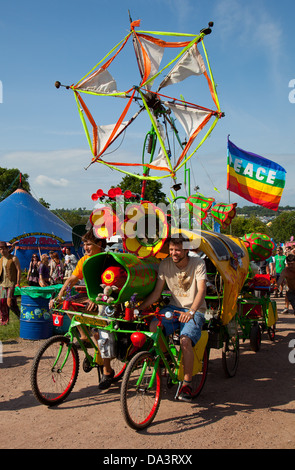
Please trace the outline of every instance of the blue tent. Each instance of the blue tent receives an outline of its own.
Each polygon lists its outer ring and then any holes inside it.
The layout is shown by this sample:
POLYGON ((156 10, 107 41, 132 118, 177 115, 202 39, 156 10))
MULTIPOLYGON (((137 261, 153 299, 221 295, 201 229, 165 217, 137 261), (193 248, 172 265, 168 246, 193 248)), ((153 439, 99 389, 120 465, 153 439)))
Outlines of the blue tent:
POLYGON ((72 246, 72 228, 60 219, 36 200, 29 193, 22 189, 18 189, 0 203, 0 218, 1 222, 0 231, 0 240, 12 243, 16 242, 14 254, 18 257, 22 269, 28 268, 33 252, 39 255, 46 253, 50 250, 59 251, 65 246, 72 246))

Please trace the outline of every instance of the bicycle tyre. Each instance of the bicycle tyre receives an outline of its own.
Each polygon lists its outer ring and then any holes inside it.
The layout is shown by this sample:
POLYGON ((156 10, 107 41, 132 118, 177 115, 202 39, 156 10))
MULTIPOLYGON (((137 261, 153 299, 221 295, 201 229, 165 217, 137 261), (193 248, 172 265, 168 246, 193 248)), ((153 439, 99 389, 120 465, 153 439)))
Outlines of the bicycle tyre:
POLYGON ((227 378, 233 378, 236 374, 239 362, 239 335, 231 337, 227 336, 227 337, 223 344, 222 355, 222 364, 224 372, 227 378))
POLYGON ((206 346, 204 353, 202 363, 202 370, 197 374, 192 377, 192 397, 195 398, 200 394, 205 384, 207 376, 208 371, 209 359, 209 350, 206 346))
POLYGON ((274 337, 276 336, 275 325, 272 326, 267 328, 267 330, 268 336, 270 341, 274 342, 276 338, 274 337))
POLYGON ((153 354, 146 351, 141 351, 134 356, 129 363, 126 369, 122 383, 121 390, 121 408, 123 416, 127 424, 132 428, 136 430, 141 430, 147 428, 153 421, 158 411, 161 399, 161 370, 159 366, 157 370, 154 384, 152 389, 148 389, 151 376, 154 370, 155 358, 153 354), (137 383, 141 377, 140 384, 137 383))
POLYGON ((71 340, 67 337, 59 335, 49 338, 41 347, 34 358, 31 370, 31 385, 34 396, 40 403, 50 407, 58 405, 64 401, 71 392, 77 380, 79 369, 79 355, 75 345, 71 344, 70 353, 62 370, 57 367, 62 364, 71 340), (57 364, 54 364, 59 353, 59 358, 57 364))
POLYGON ((126 370, 126 363, 124 363, 118 359, 116 358, 115 358, 111 360, 111 367, 114 371, 115 374, 112 380, 113 380, 113 383, 116 383, 122 379, 126 370))
POLYGON ((258 323, 256 323, 251 327, 250 334, 250 346, 252 351, 257 352, 260 350, 261 344, 261 332, 260 327, 258 323))

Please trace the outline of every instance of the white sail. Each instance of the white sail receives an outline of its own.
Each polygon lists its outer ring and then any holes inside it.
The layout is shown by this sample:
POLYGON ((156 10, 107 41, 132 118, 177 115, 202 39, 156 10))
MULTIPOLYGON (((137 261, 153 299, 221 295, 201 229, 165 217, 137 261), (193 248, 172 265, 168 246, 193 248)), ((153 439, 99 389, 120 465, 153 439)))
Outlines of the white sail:
POLYGON ((194 132, 208 115, 212 112, 211 111, 196 109, 192 107, 165 102, 165 105, 172 110, 178 120, 184 129, 188 137, 191 137, 194 132))
POLYGON ((99 94, 103 93, 107 94, 116 92, 117 85, 115 80, 109 72, 103 68, 100 68, 91 75, 80 83, 76 88, 78 90, 88 91, 93 93, 97 93, 99 94))
MULTIPOLYGON (((109 124, 111 125, 106 125, 98 126, 98 154, 103 150, 111 135, 115 127, 115 124, 109 124)), ((112 138, 112 142, 118 134, 127 126, 128 122, 122 122, 122 123, 118 128, 112 138)))
POLYGON ((179 60, 160 84, 159 89, 163 88, 169 85, 183 81, 186 78, 192 75, 200 75, 206 71, 206 68, 202 57, 197 48, 195 43, 194 46, 188 49, 179 60))

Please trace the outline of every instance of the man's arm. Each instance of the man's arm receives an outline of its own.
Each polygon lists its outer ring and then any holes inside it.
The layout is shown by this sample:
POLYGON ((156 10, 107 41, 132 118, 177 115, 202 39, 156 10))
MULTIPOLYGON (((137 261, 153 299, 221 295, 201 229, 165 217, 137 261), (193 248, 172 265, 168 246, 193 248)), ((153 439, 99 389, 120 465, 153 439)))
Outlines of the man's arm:
POLYGON ((52 308, 55 301, 57 300, 61 300, 61 299, 64 295, 66 292, 67 288, 71 289, 79 280, 80 279, 76 276, 72 274, 65 282, 59 292, 56 298, 55 299, 51 299, 49 303, 49 307, 50 309, 52 308))
MULTIPOLYGON (((197 312, 200 307, 203 303, 206 295, 206 279, 202 279, 197 281, 198 292, 191 306, 190 311, 197 312)), ((179 321, 185 323, 189 321, 192 318, 189 312, 179 312, 180 314, 179 321)))
POLYGON ((14 257, 13 260, 16 267, 17 273, 17 280, 16 284, 19 285, 20 285, 21 277, 21 268, 19 260, 17 257, 14 257))
POLYGON ((154 289, 142 303, 138 308, 139 311, 143 310, 151 305, 159 299, 164 288, 165 284, 165 280, 162 280, 158 278, 154 289))

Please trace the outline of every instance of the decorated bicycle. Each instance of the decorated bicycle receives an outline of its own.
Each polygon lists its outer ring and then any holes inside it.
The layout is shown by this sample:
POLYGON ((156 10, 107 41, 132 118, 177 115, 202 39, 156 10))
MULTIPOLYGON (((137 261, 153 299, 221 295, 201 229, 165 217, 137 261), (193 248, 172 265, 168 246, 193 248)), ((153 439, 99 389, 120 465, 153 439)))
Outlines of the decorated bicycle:
MULTIPOLYGON (((136 306, 154 289, 160 260, 168 256, 167 239, 178 233, 183 233, 190 239, 192 249, 198 249, 208 266, 209 284, 206 299, 208 306, 206 328, 195 348, 194 381, 193 395, 198 396, 205 382, 210 348, 222 349, 222 361, 226 375, 232 377, 236 373, 239 355, 239 340, 236 319, 237 299, 248 273, 249 256, 245 243, 239 238, 214 232, 204 224, 208 214, 223 227, 228 226, 235 215, 236 204, 215 203, 214 198, 197 193, 191 195, 189 161, 208 137, 222 116, 212 72, 204 42, 205 37, 211 33, 212 23, 198 34, 191 34, 139 31, 140 22, 130 22, 130 32, 86 75, 77 84, 65 87, 74 92, 80 117, 92 152, 92 161, 134 176, 142 180, 142 189, 138 202, 130 190, 123 192, 117 187, 105 192, 101 188, 91 196, 94 202, 103 202, 107 196, 113 203, 95 208, 90 216, 90 222, 97 237, 106 238, 118 233, 123 239, 124 253, 107 252, 92 256, 83 264, 83 274, 88 298, 99 306, 99 313, 93 314, 85 311, 78 299, 67 299, 63 306, 56 306, 56 315, 70 314, 73 320, 66 335, 51 338, 44 344, 36 356, 32 368, 32 387, 37 400, 50 406, 62 402, 72 390, 78 375, 79 355, 73 340, 79 341, 78 327, 82 327, 93 348, 93 355, 81 344, 84 355, 83 368, 86 373, 96 367, 99 373, 104 359, 111 360, 117 380, 124 375, 121 398, 123 414, 130 427, 141 429, 149 425, 155 417, 160 401, 162 377, 161 370, 166 369, 168 374, 167 386, 177 385, 176 398, 183 376, 181 353, 175 338, 164 339, 159 309, 169 296, 169 292, 164 293, 160 302, 141 315, 136 315, 136 306), (144 143, 141 162, 132 160, 109 161, 107 150, 121 137, 120 148, 128 134, 128 129, 140 117, 149 119, 150 130, 143 139, 144 143), (118 60, 132 39, 140 75, 139 84, 119 91, 110 69, 121 71, 118 60), (113 97, 127 103, 114 125, 97 125, 94 112, 102 112, 102 107, 91 110, 81 96, 82 92, 88 98, 104 100, 113 97), (151 180, 160 180, 169 177, 173 180, 168 208, 158 207, 145 199, 146 183, 151 180), (194 103, 196 77, 204 80, 213 109, 194 103), (185 88, 185 95, 179 99, 161 94, 162 88, 173 86, 181 90, 183 82, 191 79, 194 86, 185 88), (136 401, 150 398, 150 407, 139 417, 133 415, 130 397, 136 401), (155 315, 160 325, 156 333, 149 332, 149 320, 155 315), (160 338, 166 342, 169 357, 163 357, 158 344, 160 338), (184 182, 186 196, 176 196, 181 184, 176 181, 179 174, 184 182), (97 329, 98 342, 94 341, 90 333, 91 329, 97 329), (184 128, 184 139, 180 138, 178 123, 184 128), (183 199, 184 211, 179 217, 179 203, 183 199), (130 173, 132 169, 142 169, 142 174, 130 173), (168 60, 162 65, 163 58, 168 51, 168 60), (204 59, 197 47, 202 46, 204 59), (93 132, 91 141, 89 126, 93 132)), ((56 82, 56 88, 62 87, 61 82, 56 82)))
MULTIPOLYGON (((277 306, 275 301, 270 298, 271 293, 273 293, 275 288, 275 279, 271 278, 270 274, 250 274, 243 288, 238 300, 238 313, 237 317, 240 329, 242 341, 249 339, 251 349, 256 352, 260 349, 261 345, 262 333, 266 331, 270 340, 274 342, 275 336, 275 329, 277 318, 277 306)), ((274 248, 274 242, 266 234, 258 233, 252 233, 244 235, 243 240, 249 253, 250 260, 254 262, 259 262, 269 258, 274 248)))

